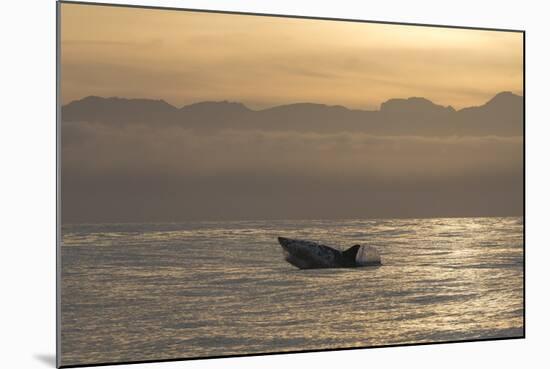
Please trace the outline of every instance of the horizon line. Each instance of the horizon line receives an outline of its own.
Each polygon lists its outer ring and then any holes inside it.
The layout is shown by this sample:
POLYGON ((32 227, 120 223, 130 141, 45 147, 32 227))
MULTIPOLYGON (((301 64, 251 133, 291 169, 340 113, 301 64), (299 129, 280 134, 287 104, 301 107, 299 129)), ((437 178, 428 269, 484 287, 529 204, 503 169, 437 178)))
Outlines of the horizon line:
POLYGON ((416 220, 439 219, 458 219, 481 218, 524 218, 523 214, 518 215, 496 215, 474 216, 463 216, 459 215, 453 216, 433 216, 419 217, 415 216, 405 217, 368 217, 360 218, 356 217, 328 218, 264 218, 252 219, 248 218, 238 219, 194 219, 146 221, 111 222, 80 222, 82 223, 72 222, 62 223, 62 226, 102 225, 124 225, 147 224, 176 224, 196 222, 201 223, 239 222, 245 222, 294 221, 365 221, 388 220, 416 220))

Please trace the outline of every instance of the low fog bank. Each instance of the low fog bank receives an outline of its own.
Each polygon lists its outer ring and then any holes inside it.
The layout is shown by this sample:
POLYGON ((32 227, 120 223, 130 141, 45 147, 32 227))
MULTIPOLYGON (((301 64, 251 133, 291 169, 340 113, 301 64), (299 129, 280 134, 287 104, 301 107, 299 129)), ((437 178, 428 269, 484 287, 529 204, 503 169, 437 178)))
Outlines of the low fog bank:
POLYGON ((170 221, 200 219, 342 218, 383 217, 492 216, 521 215, 523 210, 523 137, 458 137, 378 136, 362 133, 271 132, 259 130, 221 130, 202 132, 177 126, 111 125, 82 122, 64 122, 62 126, 62 214, 64 223, 107 222, 170 221))

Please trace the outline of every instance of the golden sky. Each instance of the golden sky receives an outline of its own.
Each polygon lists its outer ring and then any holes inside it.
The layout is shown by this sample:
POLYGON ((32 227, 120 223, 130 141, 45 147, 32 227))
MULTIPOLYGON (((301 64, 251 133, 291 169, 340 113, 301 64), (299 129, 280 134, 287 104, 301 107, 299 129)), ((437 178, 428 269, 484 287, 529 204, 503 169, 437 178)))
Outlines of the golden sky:
POLYGON ((521 33, 299 19, 84 5, 63 3, 61 7, 61 25, 62 99, 64 104, 89 95, 163 99, 176 106, 209 100, 223 100, 238 101, 256 109, 289 103, 311 102, 367 109, 376 108, 389 98, 419 96, 443 105, 451 105, 456 108, 483 104, 498 92, 507 91, 522 94, 523 42, 521 33))

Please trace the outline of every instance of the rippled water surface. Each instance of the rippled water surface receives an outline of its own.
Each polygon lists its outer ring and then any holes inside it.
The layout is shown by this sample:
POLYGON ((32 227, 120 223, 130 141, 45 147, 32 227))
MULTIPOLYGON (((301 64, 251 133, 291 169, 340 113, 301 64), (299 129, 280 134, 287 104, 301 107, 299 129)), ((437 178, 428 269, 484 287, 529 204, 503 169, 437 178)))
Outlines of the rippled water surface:
POLYGON ((73 225, 63 227, 62 258, 61 344, 63 365, 107 362, 149 360, 396 344, 523 336, 523 218, 447 218, 443 219, 194 222, 163 224, 73 225), (284 262, 276 236, 310 239, 345 249, 355 243, 369 244, 379 248, 384 266, 349 269, 299 270, 284 262))

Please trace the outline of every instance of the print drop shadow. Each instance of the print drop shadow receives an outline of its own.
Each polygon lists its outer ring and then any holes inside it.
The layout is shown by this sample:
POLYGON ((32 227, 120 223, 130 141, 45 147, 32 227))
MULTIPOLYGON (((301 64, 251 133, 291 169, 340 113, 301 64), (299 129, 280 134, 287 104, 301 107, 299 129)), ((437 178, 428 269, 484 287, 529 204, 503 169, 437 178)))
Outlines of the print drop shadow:
POLYGON ((56 356, 53 354, 34 354, 33 357, 37 360, 49 366, 50 367, 56 367, 56 356))

